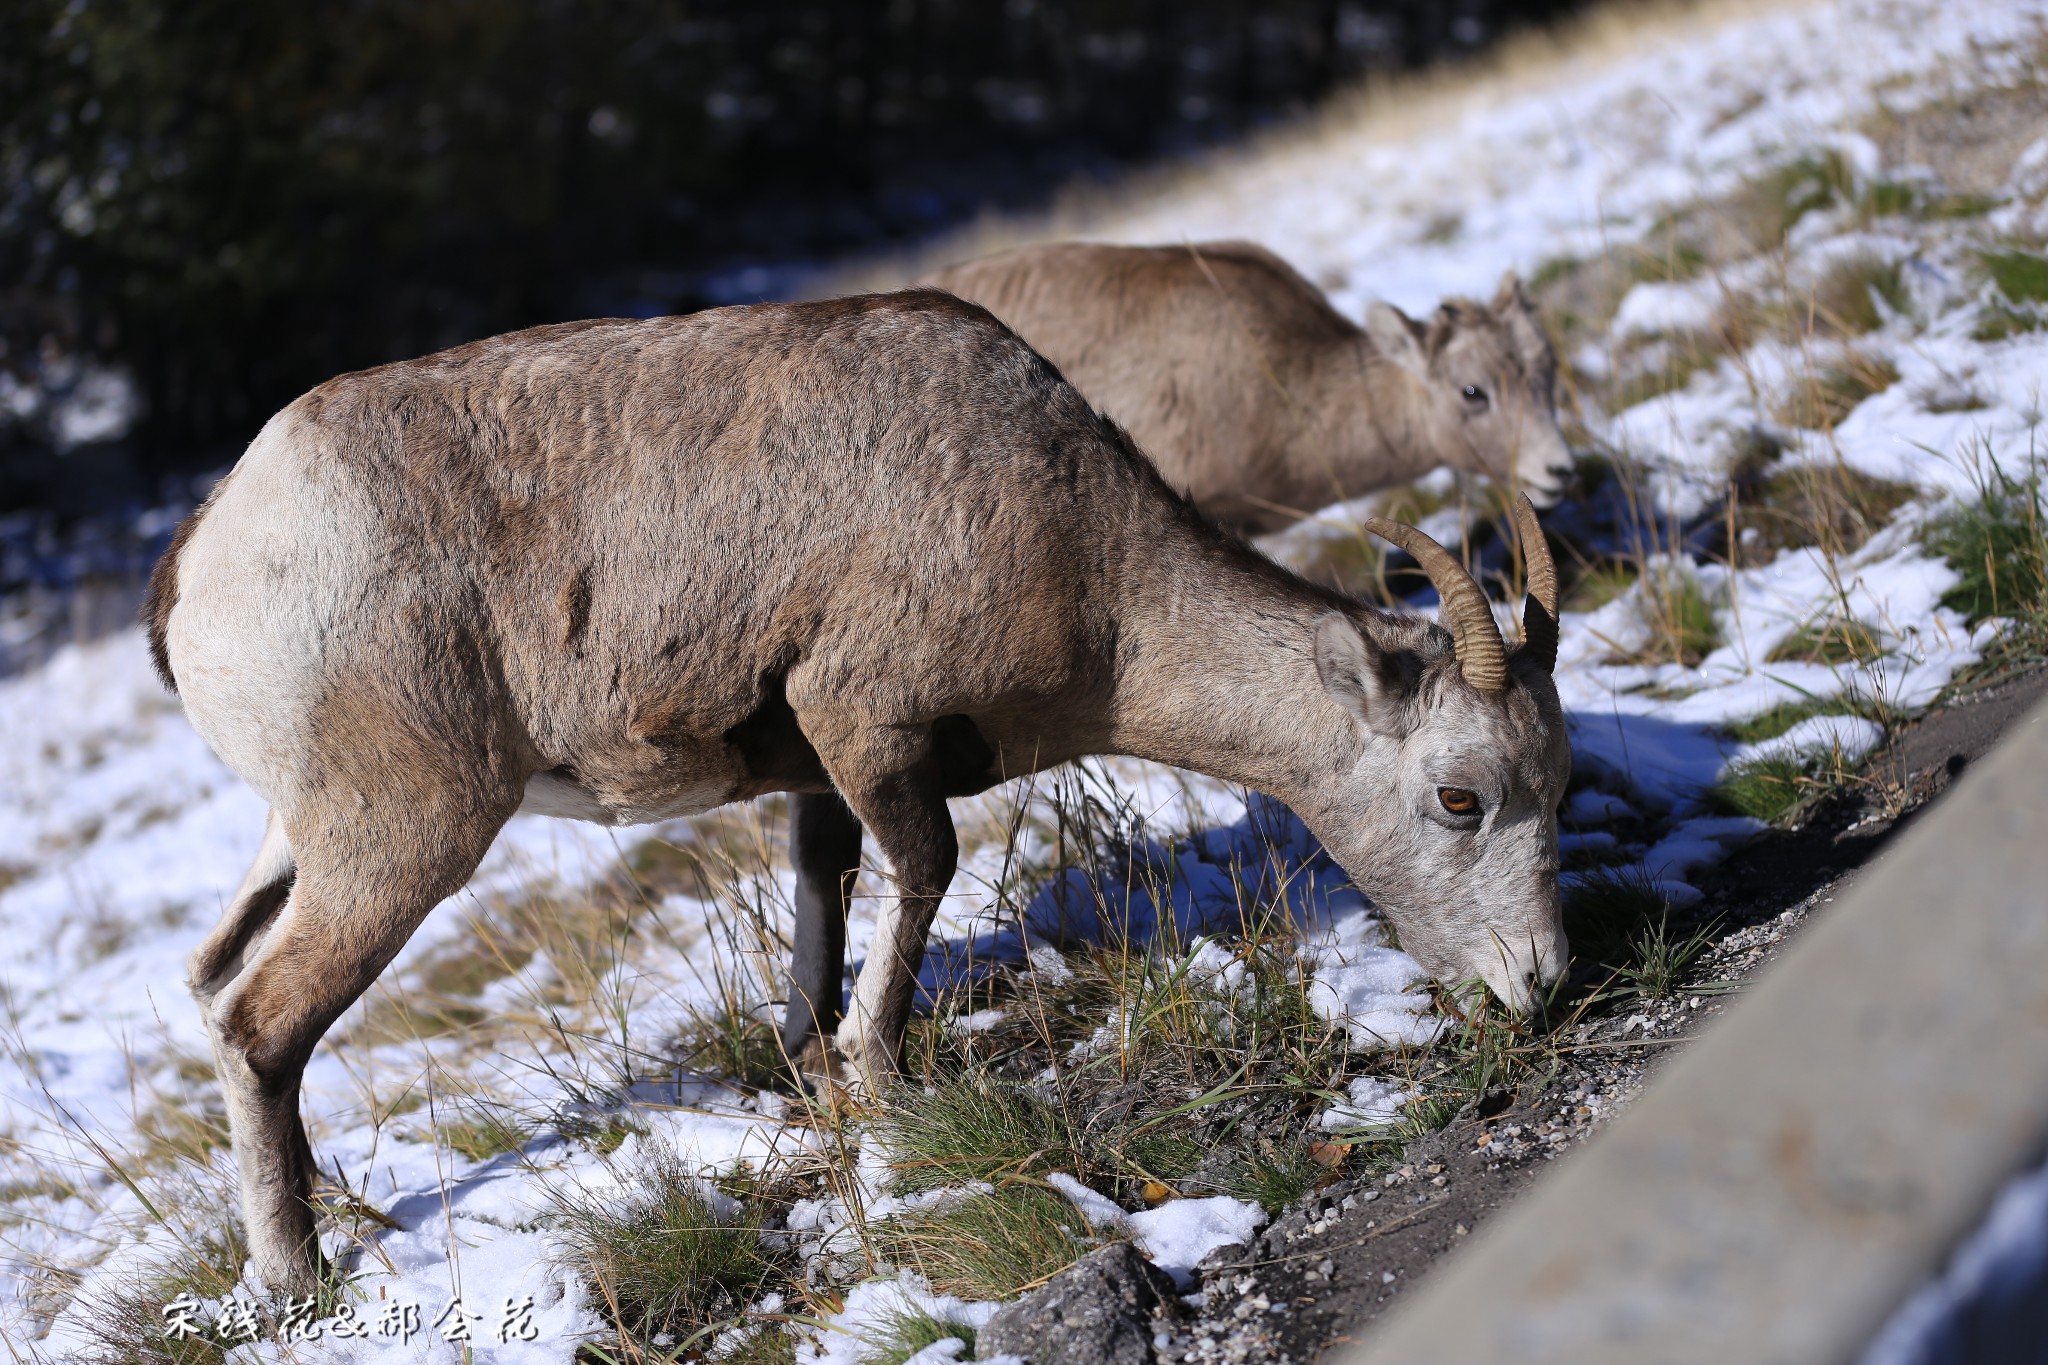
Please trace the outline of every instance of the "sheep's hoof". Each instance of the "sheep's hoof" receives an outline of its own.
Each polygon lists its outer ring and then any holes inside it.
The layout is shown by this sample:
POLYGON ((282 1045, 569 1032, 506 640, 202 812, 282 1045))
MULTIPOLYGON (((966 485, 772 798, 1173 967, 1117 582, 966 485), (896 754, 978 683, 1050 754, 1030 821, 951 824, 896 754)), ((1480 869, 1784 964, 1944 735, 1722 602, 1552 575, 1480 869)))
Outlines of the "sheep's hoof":
POLYGON ((849 1038, 841 1035, 832 1051, 837 1063, 834 1075, 834 1088, 840 1095, 856 1104, 865 1105, 871 1103, 897 1074, 894 1054, 890 1049, 867 1046, 859 1037, 849 1038))
POLYGON ((830 1114, 861 1107, 867 1093, 857 1083, 855 1069, 848 1064, 830 1041, 814 1039, 792 1060, 795 1077, 802 1092, 808 1099, 815 1113, 830 1114))
POLYGON ((834 1082, 842 1064, 836 1050, 829 1039, 822 1037, 813 1037, 792 1061, 796 1079, 806 1092, 821 1098, 825 1097, 828 1089, 834 1082))
POLYGON ((335 1266, 316 1246, 309 1255, 269 1256, 251 1255, 256 1278, 267 1295, 284 1297, 323 1296, 341 1283, 335 1266))

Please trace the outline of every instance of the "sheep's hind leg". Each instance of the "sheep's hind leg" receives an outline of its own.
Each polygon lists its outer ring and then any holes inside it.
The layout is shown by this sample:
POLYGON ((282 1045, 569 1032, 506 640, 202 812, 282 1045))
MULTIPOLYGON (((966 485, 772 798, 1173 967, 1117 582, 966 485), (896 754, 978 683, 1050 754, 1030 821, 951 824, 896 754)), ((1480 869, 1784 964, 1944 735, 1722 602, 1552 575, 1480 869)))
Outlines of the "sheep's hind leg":
POLYGON ((311 1201, 314 1161, 299 1114, 299 1091, 304 1067, 325 1031, 370 985, 433 907, 466 882, 518 800, 516 788, 492 803, 434 799, 430 793, 390 794, 361 809, 353 804, 285 819, 298 868, 286 902, 238 973, 212 996, 208 1020, 226 1099, 250 1248, 258 1273, 273 1292, 308 1293, 319 1284, 321 1262, 311 1201))
POLYGON ((268 816, 264 838, 255 859, 212 933, 187 958, 187 985, 208 1020, 213 997, 236 977, 256 949, 259 939, 285 905, 296 873, 296 861, 279 815, 273 809, 268 816))
POLYGON ((790 798, 789 852, 796 875, 794 936, 789 997, 782 1037, 783 1050, 801 1079, 831 1079, 834 1063, 830 1039, 841 1018, 846 922, 852 884, 860 863, 862 825, 839 795, 799 793, 790 798))

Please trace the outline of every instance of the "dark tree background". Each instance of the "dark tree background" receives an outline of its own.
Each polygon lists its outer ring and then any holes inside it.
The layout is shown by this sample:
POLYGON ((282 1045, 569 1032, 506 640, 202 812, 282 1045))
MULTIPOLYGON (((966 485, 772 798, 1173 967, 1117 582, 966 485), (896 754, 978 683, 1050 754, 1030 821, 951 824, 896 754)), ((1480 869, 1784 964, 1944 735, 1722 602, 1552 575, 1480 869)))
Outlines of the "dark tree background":
POLYGON ((0 507, 88 507, 151 497, 165 472, 224 464, 273 409, 327 375, 532 323, 596 314, 667 312, 788 292, 807 264, 931 233, 988 206, 1024 206, 1065 182, 1200 147, 1296 109, 1342 80, 1477 48, 1510 20, 1546 17, 1566 0, 873 0, 297 0, 9 0, 0 14, 0 507), (125 368, 140 389, 143 417, 121 441, 71 449, 32 395, 60 393, 86 359, 125 368))

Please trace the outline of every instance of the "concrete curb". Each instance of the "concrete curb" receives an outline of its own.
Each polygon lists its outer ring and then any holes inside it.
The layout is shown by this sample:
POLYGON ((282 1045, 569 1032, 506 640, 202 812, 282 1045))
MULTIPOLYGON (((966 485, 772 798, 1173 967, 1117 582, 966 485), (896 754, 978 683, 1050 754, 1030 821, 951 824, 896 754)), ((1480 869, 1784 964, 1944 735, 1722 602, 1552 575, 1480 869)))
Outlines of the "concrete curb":
POLYGON ((1727 1014, 1671 1063, 1630 1111, 1487 1229, 1343 1358, 1347 1365, 1467 1365, 1481 1361, 1824 1365, 1855 1360, 1890 1314, 1983 1216, 2000 1185, 2048 1146, 2048 704, 2019 721, 2001 745, 1871 866, 1727 1014))

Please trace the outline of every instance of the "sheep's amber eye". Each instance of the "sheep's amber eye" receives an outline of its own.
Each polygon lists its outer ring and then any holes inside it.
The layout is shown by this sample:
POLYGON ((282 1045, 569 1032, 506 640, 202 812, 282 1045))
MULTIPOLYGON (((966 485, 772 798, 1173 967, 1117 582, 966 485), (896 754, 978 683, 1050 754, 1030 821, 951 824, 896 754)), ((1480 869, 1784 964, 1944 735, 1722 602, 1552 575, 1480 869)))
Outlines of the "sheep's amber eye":
POLYGON ((1447 812, 1457 815, 1467 815, 1477 811, 1479 803, 1476 793, 1467 789, 1445 787, 1438 790, 1439 802, 1447 812))

